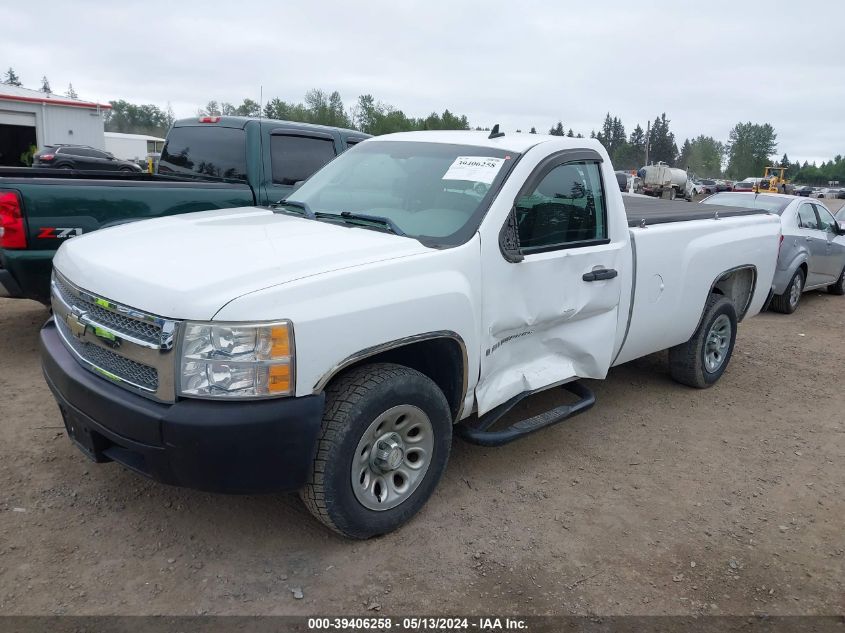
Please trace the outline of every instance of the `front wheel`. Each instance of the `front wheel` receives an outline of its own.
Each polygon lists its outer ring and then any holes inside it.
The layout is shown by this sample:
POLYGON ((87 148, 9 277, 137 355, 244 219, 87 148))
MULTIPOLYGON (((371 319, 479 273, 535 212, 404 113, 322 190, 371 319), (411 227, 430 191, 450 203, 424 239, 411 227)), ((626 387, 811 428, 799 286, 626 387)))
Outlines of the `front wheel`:
POLYGON ((783 314, 791 314, 795 312, 800 302, 801 297, 805 280, 803 269, 799 268, 793 276, 784 292, 773 297, 771 304, 772 309, 783 314))
POLYGON ((683 384, 700 389, 709 387, 716 383, 724 372, 730 360, 735 343, 737 328, 737 315, 732 301, 723 295, 711 294, 705 306, 704 314, 698 329, 688 341, 669 349, 670 372, 674 380, 683 384))
POLYGON ((445 470, 451 447, 452 417, 444 394, 432 380, 419 372, 400 365, 381 363, 352 369, 329 385, 317 453, 308 482, 299 494, 311 513, 326 526, 349 538, 364 539, 393 531, 414 516, 429 499, 445 470))

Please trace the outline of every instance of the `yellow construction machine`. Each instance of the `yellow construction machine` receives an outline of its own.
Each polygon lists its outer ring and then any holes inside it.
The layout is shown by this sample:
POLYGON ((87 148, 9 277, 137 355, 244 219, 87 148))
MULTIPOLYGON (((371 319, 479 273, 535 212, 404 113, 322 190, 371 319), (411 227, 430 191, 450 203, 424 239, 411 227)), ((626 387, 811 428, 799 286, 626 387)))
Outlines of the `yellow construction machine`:
POLYGON ((764 175, 756 187, 759 192, 784 193, 792 193, 793 187, 791 183, 788 183, 785 177, 786 167, 765 167, 764 175))

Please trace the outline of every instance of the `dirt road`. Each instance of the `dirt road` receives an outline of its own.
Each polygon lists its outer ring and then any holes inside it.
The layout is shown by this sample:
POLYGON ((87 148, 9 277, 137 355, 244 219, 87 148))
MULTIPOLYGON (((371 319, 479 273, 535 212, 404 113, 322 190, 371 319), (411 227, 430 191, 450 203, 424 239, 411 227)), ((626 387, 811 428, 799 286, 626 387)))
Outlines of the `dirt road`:
MULTIPOLYGON (((0 299, 0 613, 13 614, 460 614, 831 614, 845 611, 845 394, 841 372, 845 361, 845 298, 811 292, 793 317, 768 313, 742 324, 735 355, 723 380, 708 392, 691 390, 671 383, 661 354, 613 370, 607 381, 592 383, 599 404, 585 415, 500 449, 485 449, 456 442, 446 477, 424 511, 400 532, 364 543, 341 540, 313 521, 293 496, 223 497, 167 487, 145 480, 117 466, 90 464, 64 436, 58 411, 40 374, 36 335, 48 312, 35 303, 0 299)), ((552 393, 534 397, 525 407, 540 410, 557 397, 552 393)))

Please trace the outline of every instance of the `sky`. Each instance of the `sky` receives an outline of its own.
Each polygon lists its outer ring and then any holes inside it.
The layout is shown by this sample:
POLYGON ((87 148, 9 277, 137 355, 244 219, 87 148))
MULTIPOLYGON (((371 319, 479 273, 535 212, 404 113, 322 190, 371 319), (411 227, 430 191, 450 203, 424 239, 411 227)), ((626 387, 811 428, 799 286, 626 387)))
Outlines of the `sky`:
POLYGON ((786 152, 792 160, 824 161, 845 152, 845 2, 834 0, 743 2, 558 1, 432 0, 341 2, 157 2, 3 2, 4 35, 0 42, 0 68, 13 67, 26 87, 37 89, 46 74, 54 92, 64 93, 71 81, 80 98, 104 102, 117 99, 172 107, 178 118, 192 116, 211 99, 239 104, 245 97, 271 99, 300 102, 308 89, 338 90, 349 108, 366 92, 414 117, 445 110, 467 115, 472 126, 545 131, 558 121, 584 135, 599 129, 607 111, 621 119, 628 133, 665 111, 679 146, 685 138, 706 134, 724 142, 736 122, 772 123, 778 136, 778 156, 786 152))

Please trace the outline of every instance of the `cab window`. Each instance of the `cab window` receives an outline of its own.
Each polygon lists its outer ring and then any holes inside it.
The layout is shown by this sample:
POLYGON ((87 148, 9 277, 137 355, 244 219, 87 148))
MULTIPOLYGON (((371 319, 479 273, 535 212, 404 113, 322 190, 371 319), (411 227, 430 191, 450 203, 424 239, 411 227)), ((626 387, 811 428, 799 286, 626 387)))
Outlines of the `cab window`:
POLYGON ((283 135, 273 134, 270 143, 272 174, 274 184, 291 185, 307 179, 336 156, 334 141, 330 138, 322 138, 294 135, 283 135))
POLYGON ((825 207, 815 204, 815 205, 819 220, 819 227, 821 230, 828 231, 832 229, 836 222, 832 215, 825 207))
POLYGON ((590 245, 607 241, 607 218, 605 200, 598 162, 590 161, 564 163, 552 169, 530 194, 519 197, 515 202, 520 248, 524 253, 528 253, 590 245))
POLYGON ((799 225, 801 228, 817 230, 819 227, 816 215, 811 204, 804 204, 799 207, 798 213, 799 225))

